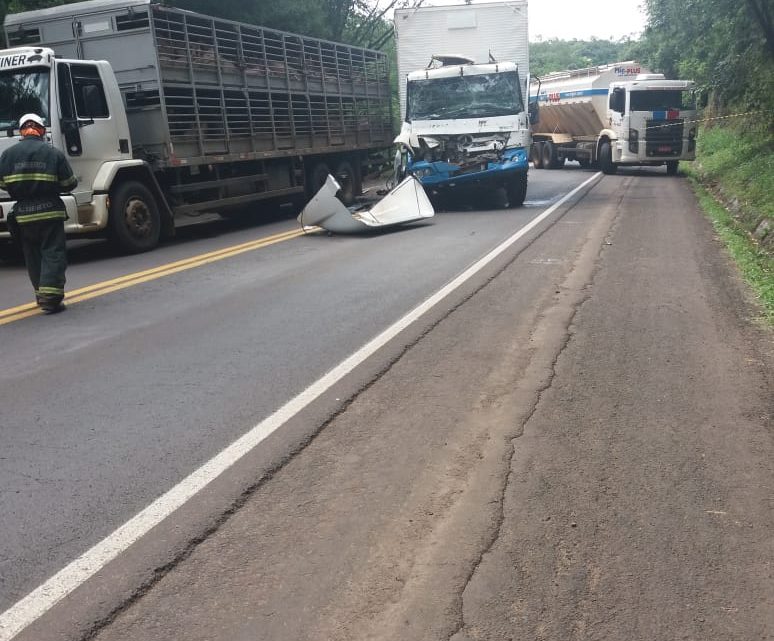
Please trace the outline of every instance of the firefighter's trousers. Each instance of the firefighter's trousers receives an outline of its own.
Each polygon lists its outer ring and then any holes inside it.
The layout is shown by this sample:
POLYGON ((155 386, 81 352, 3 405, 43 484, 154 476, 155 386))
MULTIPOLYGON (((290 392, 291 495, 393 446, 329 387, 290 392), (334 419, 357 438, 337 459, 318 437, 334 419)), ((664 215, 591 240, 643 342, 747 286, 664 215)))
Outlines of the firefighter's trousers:
POLYGON ((56 306, 64 299, 65 273, 67 264, 64 221, 60 219, 22 223, 17 226, 20 237, 28 274, 35 291, 37 301, 43 307, 56 306))

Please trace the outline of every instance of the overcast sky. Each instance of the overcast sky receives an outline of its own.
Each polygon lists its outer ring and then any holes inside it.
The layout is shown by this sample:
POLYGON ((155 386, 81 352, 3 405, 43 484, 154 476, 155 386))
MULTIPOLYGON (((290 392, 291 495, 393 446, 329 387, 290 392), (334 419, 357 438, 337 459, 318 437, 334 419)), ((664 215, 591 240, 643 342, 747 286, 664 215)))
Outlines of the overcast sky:
MULTIPOLYGON (((637 37, 643 30, 646 19, 645 12, 639 8, 645 0, 529 0, 529 28, 531 41, 543 40, 556 37, 562 39, 588 39, 593 36, 604 39, 618 39, 625 36, 637 37)), ((426 0, 425 4, 434 6, 456 4, 464 4, 464 0, 426 0)), ((473 0, 474 5, 498 0, 473 0)))

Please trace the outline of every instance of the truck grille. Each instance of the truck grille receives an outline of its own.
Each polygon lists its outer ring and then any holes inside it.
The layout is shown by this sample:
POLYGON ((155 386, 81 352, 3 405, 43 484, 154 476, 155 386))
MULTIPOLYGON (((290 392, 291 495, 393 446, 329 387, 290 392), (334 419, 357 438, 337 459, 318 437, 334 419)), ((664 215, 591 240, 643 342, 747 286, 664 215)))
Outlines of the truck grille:
POLYGON ((684 119, 678 119, 670 121, 658 120, 660 121, 650 120, 646 121, 646 156, 677 156, 681 155, 684 124, 684 119))

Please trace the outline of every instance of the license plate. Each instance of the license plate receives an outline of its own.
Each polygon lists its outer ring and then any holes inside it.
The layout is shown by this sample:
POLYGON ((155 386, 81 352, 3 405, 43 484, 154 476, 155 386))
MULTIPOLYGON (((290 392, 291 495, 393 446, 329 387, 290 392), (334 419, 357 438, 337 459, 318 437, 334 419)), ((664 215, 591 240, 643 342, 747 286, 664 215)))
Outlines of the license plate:
POLYGON ((659 146, 657 150, 660 152, 664 152, 668 153, 672 151, 672 147, 670 146, 659 146))

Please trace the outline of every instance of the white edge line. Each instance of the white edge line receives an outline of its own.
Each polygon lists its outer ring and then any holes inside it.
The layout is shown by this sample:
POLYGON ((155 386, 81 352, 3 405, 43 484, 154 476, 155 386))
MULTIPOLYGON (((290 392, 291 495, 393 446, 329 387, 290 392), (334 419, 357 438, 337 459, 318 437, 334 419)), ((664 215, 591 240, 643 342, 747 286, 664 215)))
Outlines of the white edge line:
POLYGON ((598 172, 571 191, 468 268, 453 280, 404 316, 276 411, 157 499, 151 504, 0 615, 0 641, 9 641, 96 573, 247 454, 261 442, 355 368, 469 279, 544 220, 579 191, 603 174, 598 172))

